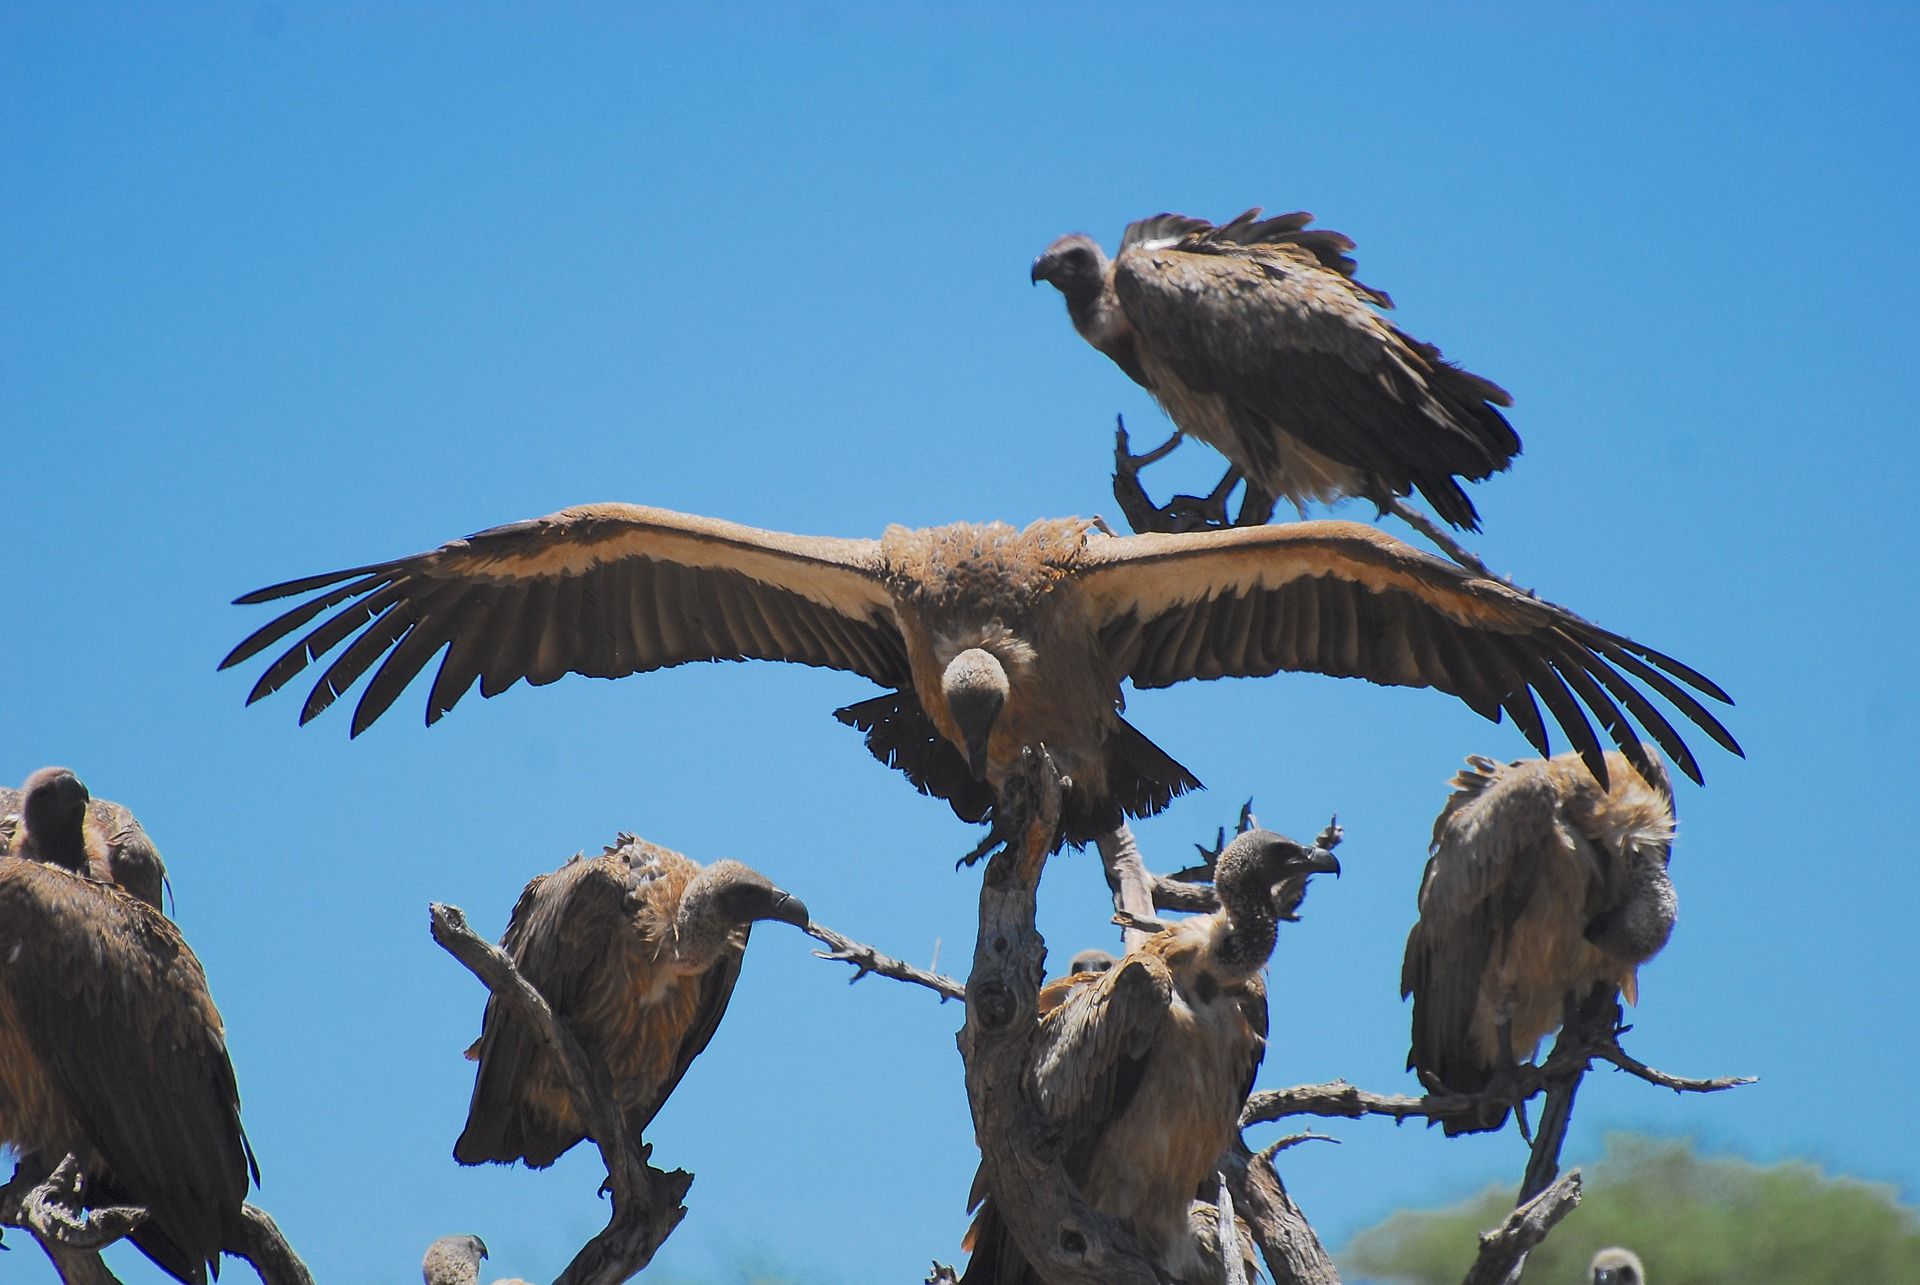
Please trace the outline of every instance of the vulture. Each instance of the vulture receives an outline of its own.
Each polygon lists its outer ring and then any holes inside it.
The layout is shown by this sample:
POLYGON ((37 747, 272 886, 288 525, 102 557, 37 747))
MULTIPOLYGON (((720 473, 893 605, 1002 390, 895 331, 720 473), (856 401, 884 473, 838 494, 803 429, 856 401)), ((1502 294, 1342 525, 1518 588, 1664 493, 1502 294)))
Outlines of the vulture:
MULTIPOLYGON (((96 880, 113 884, 156 909, 161 909, 167 869, 140 822, 126 806, 107 800, 90 798, 83 829, 88 876, 96 880)), ((23 792, 0 787, 0 856, 18 850, 23 792)), ((20 851, 21 856, 35 857, 32 851, 20 851)))
POLYGON ((172 922, 150 905, 90 875, 89 794, 77 776, 62 767, 38 771, 25 783, 13 851, 0 859, 0 1143, 49 1170, 72 1154, 86 1178, 84 1201, 89 1206, 139 1205, 150 1215, 128 1238, 174 1279, 203 1285, 224 1247, 241 1243, 244 1198, 259 1172, 240 1122, 236 1081, 202 967, 172 922))
POLYGON ((1178 428, 1219 450, 1262 498, 1248 503, 1265 517, 1276 497, 1303 504, 1360 495, 1383 508, 1416 488, 1453 527, 1478 530, 1478 515, 1457 479, 1480 480, 1507 467, 1522 445, 1500 410, 1512 401, 1501 387, 1443 360, 1438 349, 1408 335, 1379 315, 1391 298, 1354 278, 1353 241, 1338 232, 1307 228, 1312 216, 1303 211, 1263 220, 1257 207, 1221 226, 1183 215, 1163 214, 1128 225, 1115 260, 1084 233, 1060 237, 1033 262, 1031 278, 1059 288, 1076 331, 1154 396, 1178 428))
MULTIPOLYGON (((1035 1103, 1056 1131, 1064 1169, 1091 1207, 1126 1223, 1159 1270, 1176 1282, 1218 1280, 1218 1249, 1192 1234, 1192 1201, 1232 1139, 1264 1052, 1268 1020, 1263 970, 1275 945, 1277 921, 1293 918, 1313 872, 1339 873, 1339 861, 1324 849, 1304 847, 1274 832, 1255 829, 1234 838, 1217 862, 1215 886, 1223 908, 1157 932, 1107 971, 1074 972, 1042 988, 1030 1083, 1035 1103)), ((979 1212, 964 1244, 972 1253, 962 1285, 1040 1285, 986 1195, 984 1172, 975 1180, 972 1202, 979 1212)))
MULTIPOLYGON (((608 1065, 616 1101, 636 1137, 650 1123, 718 1027, 738 977, 749 929, 755 920, 773 919, 805 928, 809 913, 800 901, 737 861, 722 860, 703 867, 676 852, 625 835, 597 858, 578 857, 527 884, 513 911, 501 947, 583 1044, 585 1052, 608 1065)), ((466 1125, 453 1150, 461 1165, 522 1162, 543 1169, 588 1135, 558 1067, 529 1030, 488 999, 481 1035, 467 1055, 479 1063, 466 1125)))
POLYGON ((1025 746, 1045 744, 1072 783, 1063 808, 1064 837, 1077 846, 1131 817, 1152 815, 1199 781, 1121 717, 1123 680, 1151 689, 1188 679, 1307 671, 1449 692, 1492 721, 1509 715, 1534 747, 1549 752, 1537 695, 1599 778, 1607 771, 1584 705, 1636 764, 1645 760, 1634 719, 1697 781, 1695 758, 1640 686, 1650 688, 1734 754, 1739 746, 1692 692, 1731 701, 1713 682, 1676 660, 1496 580, 1478 576, 1362 524, 1330 521, 1174 535, 1109 536, 1077 518, 887 530, 880 540, 791 535, 636 505, 601 503, 488 530, 419 555, 291 580, 241 596, 240 604, 297 600, 224 657, 225 669, 292 638, 255 682, 247 701, 260 700, 337 647, 299 712, 304 724, 371 671, 350 723, 358 735, 442 652, 426 701, 427 723, 440 719, 475 683, 489 697, 525 678, 538 686, 570 672, 609 678, 700 660, 777 659, 853 671, 890 690, 836 713, 865 734, 870 752, 970 822, 985 819, 1025 746))
POLYGON ((1597 1251, 1590 1266, 1591 1285, 1646 1285, 1645 1271, 1640 1259, 1633 1251, 1619 1247, 1608 1247, 1597 1251))
MULTIPOLYGON (((425 1285, 478 1285, 480 1262, 489 1256, 485 1242, 476 1235, 454 1235, 440 1238, 430 1245, 422 1261, 422 1274, 425 1285)), ((498 1279, 492 1285, 530 1285, 520 1278, 498 1279)))
MULTIPOLYGON (((1410 1067, 1433 1090, 1477 1093, 1534 1052, 1540 1039, 1560 1025, 1568 999, 1583 1000, 1599 985, 1637 1002, 1637 968, 1664 947, 1675 921, 1677 900, 1666 869, 1675 826, 1671 789, 1664 772, 1613 771, 1606 787, 1597 783, 1573 754, 1506 764, 1473 755, 1451 783, 1454 791, 1435 823, 1431 852, 1419 894, 1419 918, 1407 937, 1401 993, 1413 999, 1410 1067)), ((1507 1109, 1490 1106, 1481 1116, 1444 1122, 1448 1135, 1500 1127, 1507 1109)))

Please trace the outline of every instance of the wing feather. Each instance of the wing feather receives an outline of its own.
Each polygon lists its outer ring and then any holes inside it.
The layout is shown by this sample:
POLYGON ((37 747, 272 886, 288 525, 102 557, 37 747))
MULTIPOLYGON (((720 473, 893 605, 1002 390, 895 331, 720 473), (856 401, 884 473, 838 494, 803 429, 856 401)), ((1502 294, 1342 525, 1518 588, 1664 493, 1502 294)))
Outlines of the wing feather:
POLYGON ((356 735, 384 712, 442 648, 446 649, 426 706, 430 724, 452 707, 477 679, 483 696, 495 695, 523 679, 542 685, 569 673, 609 678, 699 660, 775 659, 845 669, 898 688, 911 680, 880 569, 879 542, 789 535, 634 505, 592 505, 486 531, 413 557, 285 582, 241 597, 240 603, 261 603, 316 593, 250 635, 221 662, 224 669, 319 621, 266 669, 248 696, 260 700, 341 644, 346 648, 322 674, 302 708, 302 723, 316 716, 379 662, 376 676, 361 697, 351 730, 356 735))
POLYGON ((1739 744, 1681 683, 1722 701, 1726 693, 1685 665, 1554 605, 1459 568, 1363 525, 1328 521, 1174 536, 1149 535, 1089 541, 1078 577, 1115 670, 1145 689, 1188 679, 1303 671, 1446 691, 1495 722, 1504 710, 1542 755, 1552 753, 1536 700, 1544 705, 1599 781, 1607 779, 1604 755, 1588 712, 1644 775, 1649 770, 1636 719, 1690 777, 1700 781, 1699 765, 1643 694, 1625 697, 1637 677, 1724 747, 1739 755, 1739 744))

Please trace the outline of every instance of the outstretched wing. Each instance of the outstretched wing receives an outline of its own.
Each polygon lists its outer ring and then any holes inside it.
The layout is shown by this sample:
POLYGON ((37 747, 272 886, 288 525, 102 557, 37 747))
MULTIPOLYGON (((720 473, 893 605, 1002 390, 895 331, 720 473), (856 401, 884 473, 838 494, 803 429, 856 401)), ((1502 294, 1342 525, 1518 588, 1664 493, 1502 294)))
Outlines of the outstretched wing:
POLYGON ((201 1280, 238 1223, 249 1182, 259 1176, 239 1121, 237 1085, 202 967, 172 924, 156 911, 111 888, 35 861, 0 859, 0 999, 111 1181, 100 1194, 147 1207, 152 1217, 133 1237, 140 1247, 184 1280, 201 1280))
POLYGON ((879 541, 793 536, 634 504, 587 505, 492 529, 414 556, 285 582, 242 596, 241 605, 302 596, 306 599, 248 637, 221 662, 222 669, 244 661, 319 620, 270 665, 249 693, 249 704, 278 689, 322 655, 348 643, 311 690, 299 721, 312 719, 380 661, 355 709, 351 730, 356 735, 382 714, 438 653, 445 652, 428 698, 427 722, 437 721, 478 679, 482 696, 494 696, 522 679, 544 685, 569 672, 609 678, 700 660, 782 660, 848 670, 890 686, 907 686, 911 675, 879 571, 879 541))
MULTIPOLYGON (((1270 439, 1276 427, 1333 460, 1377 476, 1399 492, 1418 485, 1442 510, 1455 507, 1455 475, 1477 480, 1505 467, 1521 446, 1499 409, 1512 401, 1502 388, 1445 361, 1437 348, 1408 336, 1374 310, 1391 301, 1353 278, 1352 241, 1336 232, 1306 229, 1304 213, 1260 220, 1256 209, 1220 228, 1201 226, 1174 240, 1146 236, 1121 251, 1114 266, 1114 289, 1143 356, 1166 368, 1195 394, 1223 396, 1236 409, 1232 457, 1258 475, 1277 449, 1270 439)), ((1189 221, 1161 219, 1170 233, 1189 221)), ((1456 500, 1472 516, 1463 492, 1456 500)))
POLYGON ((1323 521, 1185 535, 1149 535, 1089 540, 1079 573, 1114 671, 1146 689, 1189 679, 1310 672, 1446 691, 1496 723, 1505 712, 1542 755, 1552 753, 1535 697, 1544 703, 1598 781, 1608 780, 1602 747, 1586 715, 1590 712, 1640 773, 1650 779, 1659 770, 1644 751, 1635 722, 1697 783, 1700 767, 1675 729, 1634 680, 1646 685, 1730 752, 1743 753, 1732 736, 1692 693, 1731 703, 1719 686, 1679 661, 1498 581, 1479 577, 1359 523, 1323 521))

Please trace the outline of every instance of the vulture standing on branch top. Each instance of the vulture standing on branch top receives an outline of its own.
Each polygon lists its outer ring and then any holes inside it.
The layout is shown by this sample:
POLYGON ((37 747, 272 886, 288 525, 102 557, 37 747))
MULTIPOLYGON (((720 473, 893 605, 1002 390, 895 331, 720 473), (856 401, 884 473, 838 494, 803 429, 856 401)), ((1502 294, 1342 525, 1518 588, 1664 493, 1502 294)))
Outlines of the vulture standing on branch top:
MULTIPOLYGON (((1186 920, 1153 935, 1109 970, 1071 973, 1041 989, 1030 1086, 1037 1106, 1056 1131, 1065 1173, 1093 1209, 1125 1221, 1159 1270, 1175 1281, 1197 1283, 1221 1278, 1190 1230, 1190 1205, 1231 1141, 1264 1053, 1268 1024, 1266 989, 1260 975, 1274 950, 1278 919, 1294 919, 1311 873, 1340 873, 1339 861, 1324 849, 1305 847, 1269 830, 1252 830, 1235 837, 1218 860, 1215 886, 1223 909, 1186 920)), ((1008 1233, 987 1193, 982 1170, 971 1196, 980 1210, 964 1244, 972 1253, 962 1285, 1038 1285, 1038 1278, 1008 1233)))
POLYGON ((476 682, 487 697, 525 678, 537 686, 571 672, 610 678, 697 660, 778 659, 853 671, 894 690, 839 711, 878 757, 971 822, 985 818, 1024 747, 1045 744, 1071 782, 1062 817, 1066 840, 1080 845, 1130 816, 1147 817, 1199 782, 1120 716, 1122 679, 1147 689, 1190 679, 1306 671, 1447 691, 1495 722, 1505 712, 1540 752, 1549 751, 1536 693, 1598 777, 1607 770, 1583 704, 1636 763, 1644 757, 1631 715, 1696 782, 1700 771, 1678 734, 1633 680, 1638 678, 1733 753, 1738 744, 1686 688, 1729 702, 1722 689, 1684 664, 1493 579, 1478 576, 1361 524, 1327 521, 1182 535, 1095 536, 1081 519, 888 530, 880 540, 789 535, 636 505, 602 503, 492 529, 419 555, 292 580, 244 595, 241 604, 303 599, 243 641, 220 664, 228 668, 294 636, 250 690, 249 703, 277 690, 323 654, 346 644, 311 689, 299 716, 304 724, 371 670, 350 727, 358 735, 444 650, 426 705, 432 724, 476 682))
MULTIPOLYGON (((84 832, 88 876, 101 882, 111 883, 158 910, 166 880, 165 864, 141 824, 129 809, 118 803, 96 798, 88 801, 84 832)), ((20 790, 0 787, 0 857, 17 850, 23 794, 20 790)), ((37 859, 32 851, 19 851, 19 855, 37 859)))
POLYGON ((46 1172, 72 1154, 86 1178, 83 1200, 87 1206, 137 1205, 150 1215, 127 1238, 177 1280, 202 1285, 224 1247, 241 1243, 243 1202, 259 1171, 239 1122, 237 1085, 202 967, 173 924, 155 908, 89 876, 88 790, 71 771, 47 767, 26 781, 14 853, 0 858, 0 1141, 46 1172))
MULTIPOLYGON (((515 906, 501 946, 592 1057, 606 1062, 617 1103, 635 1137, 645 1129, 714 1034, 732 995, 752 922, 770 918, 805 928, 809 920, 805 905, 738 861, 722 860, 703 868, 680 854, 624 834, 598 858, 576 857, 554 872, 534 877, 515 906)), ((489 998, 481 1036, 467 1054, 479 1062, 467 1123, 453 1151, 460 1164, 523 1162, 544 1169, 587 1135, 560 1068, 534 1035, 489 998)))
POLYGON ((1512 404, 1505 390, 1442 359, 1439 350, 1402 332, 1375 311, 1393 307, 1389 296, 1354 279, 1353 241, 1338 232, 1307 228, 1311 215, 1300 212, 1262 220, 1256 207, 1221 227, 1187 215, 1163 214, 1128 225, 1114 261, 1084 233, 1061 237, 1034 261, 1030 276, 1060 289, 1077 332, 1153 395, 1180 430, 1218 449, 1250 484, 1248 507, 1264 522, 1275 497, 1303 504, 1359 495, 1386 509, 1394 497, 1417 488, 1446 523, 1477 531, 1478 515, 1456 478, 1479 480, 1506 468, 1520 449, 1520 440, 1497 408, 1512 404))
MULTIPOLYGON (((1667 867, 1675 827, 1671 789, 1664 772, 1614 771, 1606 788, 1597 784, 1574 755, 1504 764, 1474 755, 1452 781, 1454 793, 1435 822, 1432 849, 1419 896, 1420 917, 1407 937, 1401 994, 1413 998, 1412 1043, 1408 1064, 1432 1090, 1478 1093, 1535 1051, 1538 1041, 1561 1024, 1567 1000, 1582 1001, 1599 985, 1637 1001, 1636 969, 1666 945, 1678 908, 1667 867)), ((1500 1127, 1507 1108, 1494 1105, 1479 1117, 1444 1121, 1448 1135, 1500 1127)))

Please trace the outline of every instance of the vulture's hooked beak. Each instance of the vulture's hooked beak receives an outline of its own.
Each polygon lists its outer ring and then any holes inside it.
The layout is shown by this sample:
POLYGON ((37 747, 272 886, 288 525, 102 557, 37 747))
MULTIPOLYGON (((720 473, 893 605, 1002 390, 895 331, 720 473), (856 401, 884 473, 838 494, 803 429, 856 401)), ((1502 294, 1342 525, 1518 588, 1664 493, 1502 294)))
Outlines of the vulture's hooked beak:
POLYGON ((990 730, 984 729, 977 732, 969 732, 966 736, 966 755, 970 773, 977 782, 986 780, 990 730))
POLYGON ((772 902, 767 913, 762 917, 788 923, 804 931, 810 924, 810 915, 807 907, 800 899, 784 891, 775 889, 772 902))
POLYGON ((1288 864, 1296 871, 1308 874, 1320 873, 1332 875, 1337 878, 1341 875, 1342 869, 1340 862, 1333 853, 1325 848, 1316 846, 1310 849, 1303 849, 1303 855, 1289 860, 1288 864))
POLYGON ((1048 278, 1042 268, 1047 261, 1047 255, 1041 255, 1034 260, 1030 271, 1030 282, 1035 285, 1048 278))

